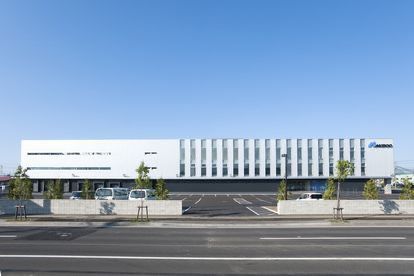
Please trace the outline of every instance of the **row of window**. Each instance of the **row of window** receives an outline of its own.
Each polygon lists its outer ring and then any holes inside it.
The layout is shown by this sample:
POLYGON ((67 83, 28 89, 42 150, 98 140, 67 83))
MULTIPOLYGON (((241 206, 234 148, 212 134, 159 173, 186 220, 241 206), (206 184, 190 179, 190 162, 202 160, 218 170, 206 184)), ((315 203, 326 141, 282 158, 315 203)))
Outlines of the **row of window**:
POLYGON ((31 170, 111 170, 111 167, 29 167, 26 169, 31 170))
MULTIPOLYGON (((324 176, 323 155, 324 150, 323 143, 323 139, 318 139, 317 143, 318 149, 318 153, 317 160, 314 160, 312 139, 307 139, 306 143, 308 156, 307 164, 308 168, 308 176, 312 176, 313 163, 317 162, 318 176, 324 176)), ((243 176, 250 176, 250 171, 249 140, 245 138, 242 142, 244 156, 243 165, 243 176)), ((233 176, 239 176, 239 139, 233 139, 233 176)), ((260 139, 254 139, 254 176, 260 176, 260 139)), ((196 176, 196 150, 195 139, 190 139, 190 176, 196 176)), ((292 143, 291 139, 286 139, 286 172, 288 176, 292 175, 292 143)), ((228 176, 228 139, 222 140, 222 162, 223 160, 222 173, 223 176, 228 176)), ((206 146, 207 140, 203 139, 201 142, 201 176, 207 176, 207 170, 206 161, 207 159, 207 148, 206 146)), ((212 161, 211 176, 217 176, 217 140, 213 139, 211 142, 211 155, 212 161)), ((270 139, 265 139, 265 175, 269 177, 271 173, 270 144, 270 139)), ((297 176, 303 176, 302 146, 302 139, 297 139, 297 176)), ((180 140, 180 176, 186 176, 185 163, 186 159, 185 140, 180 140)), ((281 153, 281 139, 276 139, 276 175, 281 177, 281 160, 283 156, 281 153)), ((329 151, 329 175, 334 176, 334 144, 333 139, 328 139, 329 151)), ((365 176, 365 140, 360 138, 361 176, 365 176)), ((349 139, 350 162, 355 164, 355 139, 349 139)), ((344 160, 344 139, 339 139, 339 160, 344 160)))
MULTIPOLYGON (((111 152, 69 152, 65 153, 61 152, 28 152, 27 155, 111 155, 111 152)), ((155 153, 150 153, 153 154, 157 154, 155 153)))

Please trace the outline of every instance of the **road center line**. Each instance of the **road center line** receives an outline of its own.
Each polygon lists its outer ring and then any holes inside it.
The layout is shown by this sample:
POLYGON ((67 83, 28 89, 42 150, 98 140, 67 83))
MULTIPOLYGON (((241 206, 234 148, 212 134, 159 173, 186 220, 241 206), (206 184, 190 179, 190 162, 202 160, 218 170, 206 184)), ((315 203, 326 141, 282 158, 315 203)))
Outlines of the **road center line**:
POLYGON ((404 240, 407 238, 405 237, 262 237, 261 240, 404 240))
POLYGON ((203 261, 405 261, 410 262, 414 261, 414 258, 410 257, 411 258, 375 257, 185 257, 177 256, 173 257, 165 256, 99 256, 77 255, 0 255, 0 258, 37 258, 60 259, 107 259, 130 260, 165 260, 192 261, 196 260, 203 261))

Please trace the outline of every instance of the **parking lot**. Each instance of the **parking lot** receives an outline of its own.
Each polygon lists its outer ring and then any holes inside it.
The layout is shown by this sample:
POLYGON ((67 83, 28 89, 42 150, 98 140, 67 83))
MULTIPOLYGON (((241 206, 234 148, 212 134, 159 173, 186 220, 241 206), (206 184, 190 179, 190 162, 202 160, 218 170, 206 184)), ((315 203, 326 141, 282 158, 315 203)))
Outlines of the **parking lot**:
MULTIPOLYGON (((233 216, 273 216, 277 215, 276 198, 276 194, 266 193, 183 193, 172 193, 169 199, 176 200, 182 200, 183 210, 183 215, 189 216, 206 217, 233 216)), ((363 199, 362 191, 348 192, 350 191, 341 193, 341 199, 363 199)), ((380 192, 380 199, 386 199, 390 200, 399 198, 399 194, 385 195, 380 192)), ((295 200, 300 194, 300 192, 295 192, 290 194, 289 199, 295 200)))
POLYGON ((217 194, 209 193, 202 194, 180 193, 175 194, 171 194, 170 199, 183 201, 183 215, 194 216, 214 217, 221 216, 272 216, 276 215, 276 202, 274 194, 247 194, 221 193, 217 194))

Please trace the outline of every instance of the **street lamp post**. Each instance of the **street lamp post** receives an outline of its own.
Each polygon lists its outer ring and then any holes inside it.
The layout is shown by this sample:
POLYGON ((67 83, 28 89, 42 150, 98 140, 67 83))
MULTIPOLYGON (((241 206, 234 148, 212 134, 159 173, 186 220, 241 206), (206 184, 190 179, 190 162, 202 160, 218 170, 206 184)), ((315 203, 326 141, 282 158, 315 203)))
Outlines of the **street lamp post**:
POLYGON ((287 199, 288 193, 287 189, 288 191, 287 174, 287 154, 283 154, 281 155, 285 160, 285 188, 284 195, 286 201, 287 199))

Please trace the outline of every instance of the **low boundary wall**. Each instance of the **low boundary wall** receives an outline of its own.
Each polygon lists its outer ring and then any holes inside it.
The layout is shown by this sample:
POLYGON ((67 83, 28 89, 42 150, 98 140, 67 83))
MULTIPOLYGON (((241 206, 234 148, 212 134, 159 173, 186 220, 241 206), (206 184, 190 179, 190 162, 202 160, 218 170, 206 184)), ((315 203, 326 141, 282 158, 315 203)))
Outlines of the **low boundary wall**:
MULTIPOLYGON (((123 200, 64 200, 66 199, 56 200, 32 199, 22 202, 26 206, 27 214, 30 215, 52 214, 57 215, 137 215, 137 207, 141 205, 141 201, 123 200)), ((144 206, 148 206, 148 211, 149 215, 172 216, 182 215, 182 201, 178 200, 150 200, 148 201, 144 201, 144 206)), ((15 200, 0 200, 0 215, 9 214, 15 214, 15 206, 19 204, 19 201, 15 200)))
MULTIPOLYGON (((344 215, 375 215, 404 214, 414 214, 414 200, 341 200, 341 205, 344 215)), ((333 215, 333 210, 337 205, 337 200, 287 200, 287 201, 278 201, 278 211, 279 215, 333 215)))

